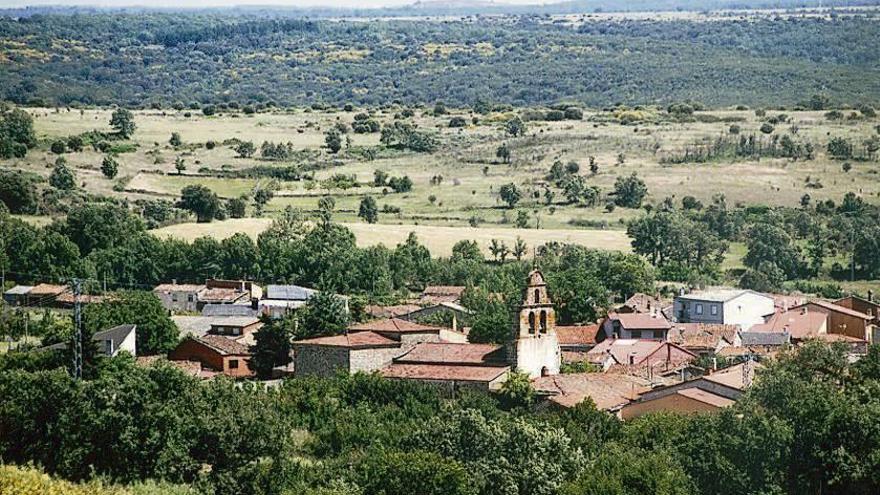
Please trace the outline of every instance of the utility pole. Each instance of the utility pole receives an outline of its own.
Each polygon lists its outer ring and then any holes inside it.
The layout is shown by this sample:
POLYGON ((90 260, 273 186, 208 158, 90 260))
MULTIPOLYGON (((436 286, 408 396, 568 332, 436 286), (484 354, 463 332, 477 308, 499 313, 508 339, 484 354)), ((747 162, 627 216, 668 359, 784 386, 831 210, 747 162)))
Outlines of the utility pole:
POLYGON ((73 376, 76 381, 82 379, 82 349, 81 304, 80 298, 81 292, 81 282, 78 278, 72 280, 74 299, 74 331, 73 354, 73 376))

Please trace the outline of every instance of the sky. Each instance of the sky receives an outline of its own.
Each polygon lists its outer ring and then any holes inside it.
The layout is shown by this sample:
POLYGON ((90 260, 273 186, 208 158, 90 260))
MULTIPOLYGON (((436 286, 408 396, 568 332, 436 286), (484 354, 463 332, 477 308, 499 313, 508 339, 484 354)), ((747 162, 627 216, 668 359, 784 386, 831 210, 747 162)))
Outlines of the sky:
MULTIPOLYGON (((160 7, 207 7, 249 5, 262 5, 304 7, 314 6, 350 8, 354 7, 367 8, 407 5, 415 2, 417 0, 0 0, 0 8, 21 7, 33 5, 82 5, 108 7, 141 6, 160 7)), ((494 0, 495 3, 504 4, 526 4, 553 3, 553 0, 494 0)), ((457 0, 463 4, 467 1, 457 0)))

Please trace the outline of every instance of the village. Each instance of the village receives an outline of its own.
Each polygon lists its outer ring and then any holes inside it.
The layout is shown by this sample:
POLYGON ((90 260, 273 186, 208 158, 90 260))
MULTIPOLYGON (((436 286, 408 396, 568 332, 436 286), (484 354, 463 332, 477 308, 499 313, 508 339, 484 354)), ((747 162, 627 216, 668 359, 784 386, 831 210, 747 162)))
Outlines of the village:
MULTIPOLYGON (((756 372, 780 352, 794 350, 811 340, 845 345, 850 361, 858 360, 880 336, 880 302, 855 296, 832 300, 796 295, 765 294, 750 290, 717 287, 681 292, 670 300, 643 293, 634 294, 599 321, 576 325, 557 325, 553 299, 540 270, 530 272, 509 342, 502 344, 469 343, 469 328, 461 324, 473 313, 460 304, 464 286, 428 286, 404 305, 366 307, 368 321, 350 324, 344 333, 292 341, 289 363, 273 370, 273 377, 263 382, 270 386, 285 378, 330 377, 340 374, 375 373, 388 379, 415 381, 434 385, 449 397, 464 388, 492 393, 500 391, 511 375, 526 375, 538 399, 537 407, 572 408, 588 399, 599 409, 625 420, 654 412, 699 413, 717 411, 733 404, 760 374, 756 372)), ((93 333, 99 353, 110 356, 129 352, 144 367, 163 359, 190 375, 208 380, 222 375, 237 380, 254 380, 255 374, 250 364, 255 336, 267 322, 283 318, 303 307, 319 291, 295 285, 268 285, 263 288, 253 281, 209 279, 203 284, 164 283, 152 289, 180 331, 181 342, 167 355, 141 355, 136 347, 136 324, 123 324, 93 333)), ((77 305, 101 302, 102 296, 74 296, 67 285, 14 286, 3 294, 9 306, 51 307, 69 310, 77 305)), ((58 343, 35 351, 65 349, 68 343, 58 343)), ((338 295, 344 309, 348 311, 347 297, 338 295)))

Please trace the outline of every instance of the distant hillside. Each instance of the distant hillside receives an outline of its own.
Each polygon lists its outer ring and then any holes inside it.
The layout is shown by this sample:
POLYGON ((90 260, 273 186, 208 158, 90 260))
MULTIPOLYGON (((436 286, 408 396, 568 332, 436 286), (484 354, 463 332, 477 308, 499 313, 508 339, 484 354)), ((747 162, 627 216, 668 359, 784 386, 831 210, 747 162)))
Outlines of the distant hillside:
POLYGON ((748 9, 777 9, 851 7, 880 5, 880 0, 586 0, 554 1, 519 4, 510 4, 503 1, 483 0, 422 0, 400 7, 354 9, 350 8, 320 7, 240 6, 225 8, 157 8, 145 7, 137 0, 131 0, 132 7, 103 8, 94 6, 87 0, 83 0, 83 6, 36 6, 4 9, 0 8, 0 16, 17 18, 51 14, 61 15, 105 13, 182 12, 259 15, 264 16, 293 16, 317 18, 327 17, 418 16, 457 16, 487 14, 528 15, 548 15, 610 12, 739 10, 748 9))
POLYGON ((309 20, 249 15, 178 13, 43 15, 19 19, 0 19, 0 97, 24 104, 161 106, 217 103, 344 104, 430 103, 440 100, 453 105, 472 105, 478 101, 527 105, 572 101, 595 107, 615 104, 664 104, 671 101, 697 100, 709 105, 793 105, 821 92, 842 103, 880 102, 880 28, 870 16, 813 18, 694 21, 617 21, 593 19, 578 27, 557 26, 541 17, 473 18, 458 22, 402 21, 374 22, 309 20))

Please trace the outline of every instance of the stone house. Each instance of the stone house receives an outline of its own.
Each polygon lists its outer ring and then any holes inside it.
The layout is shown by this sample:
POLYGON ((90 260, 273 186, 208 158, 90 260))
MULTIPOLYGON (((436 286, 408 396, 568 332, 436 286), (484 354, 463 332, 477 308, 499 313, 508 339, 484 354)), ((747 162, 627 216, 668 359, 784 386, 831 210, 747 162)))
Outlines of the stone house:
POLYGON ((166 284, 160 284, 153 289, 153 293, 160 299, 164 308, 170 311, 179 312, 196 312, 200 310, 200 295, 206 288, 204 284, 179 284, 174 281, 172 283, 166 284))
POLYGON ((254 375, 247 364, 251 356, 248 346, 236 340, 223 336, 210 334, 199 337, 189 337, 183 340, 169 355, 168 359, 174 361, 198 361, 202 367, 234 378, 249 377, 254 375))
POLYGON ((398 379, 418 380, 443 387, 448 392, 453 392, 463 387, 473 388, 487 391, 498 390, 506 379, 511 367, 507 363, 503 346, 484 344, 450 343, 443 342, 427 342, 418 344, 408 352, 394 359, 393 363, 380 371, 385 378, 398 379))
POLYGON ((322 337, 301 340, 293 342, 294 365, 295 375, 303 375, 331 376, 342 370, 351 373, 376 371, 391 363, 393 358, 408 352, 417 344, 424 342, 438 342, 445 341, 442 336, 447 334, 449 330, 424 325, 396 318, 368 322, 350 325, 345 335, 322 337))
POLYGON ((362 331, 341 335, 315 338, 294 342, 294 373, 298 376, 317 376, 330 377, 342 370, 351 373, 376 371, 390 364, 395 356, 401 353, 401 342, 371 331, 362 331))
POLYGON ((673 316, 678 322, 687 323, 707 323, 716 324, 739 325, 742 330, 748 330, 752 325, 764 323, 764 316, 774 313, 775 303, 772 297, 750 290, 716 288, 677 296, 674 301, 673 316))

